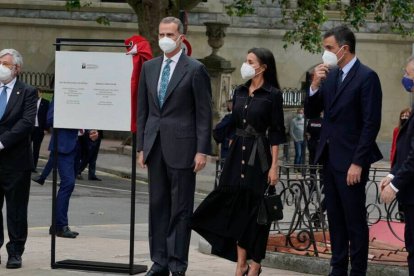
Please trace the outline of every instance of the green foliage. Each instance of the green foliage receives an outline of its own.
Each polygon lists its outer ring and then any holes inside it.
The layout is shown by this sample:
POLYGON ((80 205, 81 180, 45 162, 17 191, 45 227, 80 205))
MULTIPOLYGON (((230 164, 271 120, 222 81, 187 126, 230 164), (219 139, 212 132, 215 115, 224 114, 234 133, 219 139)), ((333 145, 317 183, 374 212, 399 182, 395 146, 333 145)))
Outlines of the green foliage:
POLYGON ((252 5, 252 0, 234 0, 232 4, 225 6, 227 13, 230 16, 242 16, 248 14, 252 14, 254 13, 254 9, 252 5))
MULTIPOLYGON (((378 23, 380 26, 380 31, 396 33, 403 36, 410 35, 414 35, 413 27, 414 15, 414 2, 403 0, 351 0, 349 5, 345 5, 338 0, 297 0, 298 6, 293 8, 290 0, 261 0, 262 4, 270 2, 281 7, 282 17, 281 22, 285 25, 287 30, 283 38, 285 42, 284 49, 292 44, 299 43, 301 48, 312 53, 321 52, 321 30, 324 23, 331 19, 338 20, 353 27, 357 31, 368 23, 378 23), (333 13, 335 18, 329 18, 327 11, 331 8, 337 12, 333 13)), ((241 16, 254 13, 254 8, 252 0, 234 0, 232 4, 225 6, 229 15, 241 16)))
MULTIPOLYGON (((67 11, 79 10, 82 8, 91 6, 93 4, 90 2, 83 2, 82 4, 80 0, 66 0, 66 2, 65 6, 67 11)), ((110 25, 110 20, 105 16, 99 16, 96 20, 97 23, 108 26, 110 25)))
POLYGON ((66 4, 65 6, 68 12, 69 11, 73 11, 74 9, 78 9, 78 10, 82 8, 82 7, 86 7, 91 6, 92 3, 90 2, 81 3, 81 0, 66 0, 66 4))
POLYGON ((102 24, 108 26, 110 25, 110 20, 105 16, 101 16, 97 18, 96 21, 97 23, 102 24))

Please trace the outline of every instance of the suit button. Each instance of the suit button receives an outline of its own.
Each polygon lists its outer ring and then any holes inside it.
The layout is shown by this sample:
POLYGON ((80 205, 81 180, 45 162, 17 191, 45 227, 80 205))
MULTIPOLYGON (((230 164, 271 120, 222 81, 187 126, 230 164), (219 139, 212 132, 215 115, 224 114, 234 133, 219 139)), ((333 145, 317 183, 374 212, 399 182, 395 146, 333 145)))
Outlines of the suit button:
POLYGON ((244 108, 247 109, 248 106, 246 104, 244 108))
POLYGON ((241 162, 244 166, 245 162, 243 159, 241 162))
POLYGON ((243 119, 243 123, 246 123, 246 119, 243 119))
POLYGON ((241 174, 241 178, 244 178, 244 174, 241 174))
POLYGON ((242 147, 243 152, 246 148, 245 146, 242 146, 242 147))

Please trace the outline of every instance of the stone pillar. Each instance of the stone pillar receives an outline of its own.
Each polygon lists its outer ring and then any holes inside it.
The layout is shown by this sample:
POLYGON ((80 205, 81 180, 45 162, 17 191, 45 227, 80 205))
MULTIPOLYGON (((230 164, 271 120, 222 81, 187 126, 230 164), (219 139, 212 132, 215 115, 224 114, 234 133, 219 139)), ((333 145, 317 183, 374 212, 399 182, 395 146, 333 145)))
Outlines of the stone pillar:
MULTIPOLYGON (((217 53, 224 43, 225 31, 229 24, 214 22, 206 22, 205 24, 207 29, 206 34, 208 38, 208 43, 211 48, 212 46, 212 53, 208 56, 200 60, 206 67, 211 78, 213 113, 213 126, 223 117, 226 112, 226 101, 230 98, 232 89, 231 73, 236 69, 231 66, 231 62, 221 57, 217 53)), ((218 154, 217 149, 213 143, 213 154, 218 154)))

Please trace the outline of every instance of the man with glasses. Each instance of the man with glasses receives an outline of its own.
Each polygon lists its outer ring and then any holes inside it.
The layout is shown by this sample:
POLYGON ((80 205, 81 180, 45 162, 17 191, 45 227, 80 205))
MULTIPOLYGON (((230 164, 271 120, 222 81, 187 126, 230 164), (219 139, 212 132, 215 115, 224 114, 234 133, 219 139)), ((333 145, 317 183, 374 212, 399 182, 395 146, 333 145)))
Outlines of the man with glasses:
MULTIPOLYGON (((27 218, 27 214, 30 186, 30 180, 31 172, 34 168, 33 157, 31 147, 31 133, 34 126, 37 107, 37 96, 36 89, 18 80, 17 77, 21 70, 23 63, 23 59, 19 52, 13 49, 5 49, 0 52, 0 172, 0 205, 3 206, 4 198, 6 199, 7 211, 7 224, 9 240, 6 246, 8 254, 7 268, 20 268, 22 264, 21 257, 24 251, 28 231, 27 218)), ((0 246, 4 244, 3 223, 3 219, 1 211, 0 213, 0 246)))

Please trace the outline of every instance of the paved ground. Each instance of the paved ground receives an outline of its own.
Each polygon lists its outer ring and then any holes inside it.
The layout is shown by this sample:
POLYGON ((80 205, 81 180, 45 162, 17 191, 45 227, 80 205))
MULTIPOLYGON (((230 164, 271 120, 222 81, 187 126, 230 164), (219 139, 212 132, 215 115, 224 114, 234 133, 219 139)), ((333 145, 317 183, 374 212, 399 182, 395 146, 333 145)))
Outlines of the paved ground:
MULTIPOLYGON (((71 226, 82 234, 75 239, 56 238, 56 261, 72 259, 109 262, 127 264, 129 260, 129 235, 130 225, 126 223, 120 224, 102 220, 102 224, 89 225, 84 221, 80 224, 71 226)), ((110 275, 118 275, 120 274, 82 271, 63 269, 51 269, 51 238, 48 234, 50 210, 40 209, 40 205, 50 206, 50 198, 42 194, 46 188, 50 189, 51 183, 49 179, 44 186, 37 185, 33 181, 31 193, 31 208, 28 212, 46 212, 45 218, 37 220, 29 229, 29 236, 23 260, 23 268, 15 270, 4 269, 7 258, 4 248, 1 252, 3 261, 0 267, 0 275, 110 275)), ((198 237, 194 232, 192 240, 190 251, 188 276, 207 276, 234 275, 235 264, 226 260, 207 254, 200 253, 198 249, 198 237)), ((121 145, 119 141, 103 140, 102 149, 98 161, 99 175, 103 171, 114 173, 121 176, 129 176, 131 169, 131 158, 124 154, 118 154, 121 145)), ((147 238, 148 226, 141 217, 135 225, 134 263, 151 266, 147 238)), ((211 161, 204 172, 197 177, 198 198, 204 197, 205 193, 212 190, 214 185, 215 163, 211 161)), ((93 194, 98 192, 83 184, 84 182, 78 181, 76 190, 83 189, 83 193, 90 194, 84 197, 80 192, 72 202, 71 210, 77 211, 83 200, 99 202, 102 198, 93 194)), ((282 275, 286 276, 295 275, 312 275, 265 267, 261 275, 282 275)), ((49 137, 46 136, 40 156, 47 157, 48 153, 46 149, 49 137)), ((117 197, 118 190, 106 187, 104 181, 101 188, 117 197)), ((137 173, 138 179, 146 180, 146 170, 138 169, 137 173)), ((125 208, 125 212, 130 213, 122 203, 118 208, 125 208)), ((140 191, 140 195, 145 198, 145 191, 140 191)), ((138 185, 146 185, 141 180, 138 185)), ((117 201, 113 199, 114 209, 117 201)), ((44 164, 45 159, 39 163, 44 164)), ((129 148, 125 148, 126 154, 129 148)), ((104 200, 110 200, 106 196, 104 200)), ((141 202, 136 204, 146 204, 141 202)))

